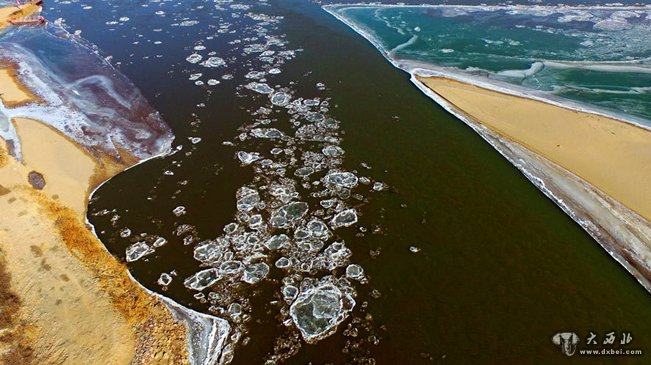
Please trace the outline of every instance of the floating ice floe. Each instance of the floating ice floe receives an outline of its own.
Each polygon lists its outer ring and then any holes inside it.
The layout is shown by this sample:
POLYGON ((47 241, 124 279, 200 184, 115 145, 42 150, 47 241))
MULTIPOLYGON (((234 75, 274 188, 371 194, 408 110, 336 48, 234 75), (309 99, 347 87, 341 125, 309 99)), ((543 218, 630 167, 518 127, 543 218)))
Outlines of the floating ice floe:
POLYGON ((136 261, 145 256, 155 252, 155 250, 149 246, 146 242, 143 241, 132 244, 126 250, 126 262, 132 262, 136 261))
POLYGON ((304 167, 300 168, 295 171, 294 175, 300 177, 306 177, 314 173, 315 171, 315 169, 311 167, 307 166, 309 167, 304 167))
POLYGON ((179 23, 178 26, 185 27, 193 26, 199 24, 199 21, 195 20, 186 20, 179 23))
POLYGON ((225 224, 223 231, 228 234, 231 234, 235 232, 239 227, 238 223, 232 222, 226 225, 225 224))
POLYGON ((225 65, 225 60, 219 57, 213 56, 214 57, 210 57, 200 64, 203 66, 209 68, 214 68, 219 67, 225 65))
POLYGON ((220 266, 219 268, 220 272, 224 275, 236 275, 242 272, 243 268, 243 264, 239 261, 233 260, 227 260, 229 261, 224 261, 220 266))
POLYGON ((239 151, 237 154, 238 159, 244 164, 247 165, 252 163, 260 159, 261 158, 258 152, 252 152, 251 153, 243 151, 239 151))
POLYGON ((322 153, 326 156, 331 157, 336 157, 343 156, 345 152, 342 148, 338 146, 330 145, 331 146, 327 146, 322 149, 322 153))
POLYGON ((243 187, 238 190, 237 195, 237 209, 240 211, 248 212, 255 208, 255 207, 260 201, 260 197, 257 191, 253 189, 247 187, 243 187))
POLYGON ((347 172, 343 172, 335 170, 331 170, 321 181, 327 186, 339 189, 342 188, 346 188, 350 189, 358 185, 358 178, 353 173, 347 172))
POLYGON ((261 71, 251 71, 245 75, 245 78, 250 79, 258 79, 263 78, 266 74, 265 72, 261 71))
POLYGON ((277 93, 273 93, 270 97, 272 104, 276 105, 277 106, 284 106, 288 104, 292 97, 288 94, 283 92, 275 92, 277 93))
POLYGON ((342 291, 333 281, 332 277, 327 277, 313 286, 309 286, 303 289, 290 307, 290 315, 305 341, 309 343, 314 343, 322 338, 326 337, 336 330, 337 325, 343 321, 354 307, 356 303, 351 294, 347 291, 342 291))
POLYGON ((289 238, 288 236, 284 234, 279 234, 281 235, 275 235, 270 237, 264 244, 265 247, 270 250, 276 250, 285 247, 289 242, 289 238))
POLYGON ((278 268, 282 269, 287 268, 290 266, 291 266, 291 260, 285 257, 281 257, 275 262, 275 266, 278 268))
POLYGON ((186 61, 193 64, 197 63, 203 59, 203 58, 200 54, 196 53, 194 53, 192 54, 186 58, 186 61))
POLYGON ((200 271, 189 277, 184 280, 184 285, 188 288, 194 290, 200 291, 214 284, 222 278, 218 268, 211 268, 200 271))
POLYGON ((303 217, 307 213, 308 209, 308 204, 304 202, 293 202, 284 206, 273 212, 270 220, 272 227, 286 228, 295 221, 303 217))
POLYGON ((219 262, 225 252, 227 252, 227 244, 222 240, 218 239, 216 240, 204 241, 195 246, 194 253, 194 257, 195 259, 204 263, 208 263, 219 262))
POLYGON ((381 182, 375 182, 372 189, 375 191, 382 191, 386 189, 387 185, 381 182))
POLYGON ((266 277, 269 272, 269 267, 266 263, 260 262, 262 263, 251 264, 253 265, 247 266, 244 270, 243 281, 250 284, 254 284, 266 277))
POLYGON ((330 222, 331 226, 335 229, 341 227, 347 227, 352 225, 356 223, 358 219, 356 211, 353 207, 352 209, 347 209, 340 212, 336 214, 330 222))
POLYGON ((177 206, 177 207, 173 209, 173 214, 178 217, 179 217, 186 214, 186 208, 183 206, 177 206))
POLYGON ((308 112, 306 116, 306 119, 310 122, 314 123, 318 123, 323 121, 325 120, 325 116, 321 113, 315 112, 308 112))
POLYGON ((294 238, 296 242, 306 242, 314 240, 326 241, 330 238, 331 234, 327 226, 324 222, 316 218, 311 220, 303 227, 299 227, 294 233, 294 238))
POLYGON ((357 280, 362 280, 364 277, 364 272, 363 268, 359 265, 355 264, 351 264, 346 267, 346 276, 352 279, 357 280))
POLYGON ((158 284, 162 286, 167 286, 172 282, 172 278, 169 274, 165 273, 161 273, 161 274, 158 280, 157 281, 158 284))
POLYGON ((269 85, 265 83, 252 82, 245 85, 246 88, 262 94, 270 94, 275 90, 269 86, 269 85))
POLYGON ((292 285, 287 285, 283 287, 281 291, 283 296, 283 299, 291 303, 296 297, 299 293, 299 289, 296 287, 292 285))
POLYGON ((251 134, 255 137, 259 138, 272 139, 280 138, 284 137, 284 134, 279 130, 275 128, 255 128, 251 130, 251 134))
POLYGON ((154 247, 161 247, 167 243, 167 241, 166 239, 162 237, 158 237, 154 242, 152 245, 154 247))
POLYGON ((253 230, 260 230, 264 228, 265 228, 265 224, 261 214, 256 214, 252 215, 249 219, 249 228, 253 230))

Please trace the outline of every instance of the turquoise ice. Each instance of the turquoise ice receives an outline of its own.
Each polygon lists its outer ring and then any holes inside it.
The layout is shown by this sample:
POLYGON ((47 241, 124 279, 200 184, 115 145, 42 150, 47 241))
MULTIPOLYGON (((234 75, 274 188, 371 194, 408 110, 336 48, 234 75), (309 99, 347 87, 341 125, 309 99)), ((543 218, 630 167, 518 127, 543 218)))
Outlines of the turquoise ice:
POLYGON ((335 6, 326 8, 371 40, 391 61, 404 68, 429 65, 447 67, 470 76, 519 85, 550 97, 568 99, 599 109, 640 118, 651 122, 651 7, 614 7, 480 6, 357 6, 335 6))

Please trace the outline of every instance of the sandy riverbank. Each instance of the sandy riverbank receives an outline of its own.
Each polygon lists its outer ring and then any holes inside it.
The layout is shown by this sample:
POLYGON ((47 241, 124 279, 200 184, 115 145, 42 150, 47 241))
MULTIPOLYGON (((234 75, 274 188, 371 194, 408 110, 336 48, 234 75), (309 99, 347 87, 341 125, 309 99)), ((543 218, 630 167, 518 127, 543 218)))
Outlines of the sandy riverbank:
POLYGON ((651 181, 651 131, 626 123, 602 116, 565 109, 541 102, 501 93, 447 79, 435 78, 421 79, 432 90, 486 126, 569 170, 649 220, 651 220, 651 185, 644 182, 651 181))
MULTIPOLYGON (((84 223, 89 192, 100 183, 131 165, 137 158, 117 158, 82 149, 71 139, 41 121, 17 118, 12 120, 22 147, 22 162, 10 155, 7 145, 0 139, 0 299, 0 364, 188 364, 187 331, 183 323, 176 320, 160 299, 149 294, 129 277, 126 267, 112 257, 84 223)), ((0 98, 6 106, 38 101, 14 77, 11 69, 0 67, 0 98)))
POLYGON ((511 95, 440 77, 416 77, 414 81, 437 102, 469 124, 590 233, 607 250, 636 276, 641 283, 651 290, 651 225, 651 187, 646 183, 651 177, 651 131, 631 124, 603 116, 563 108, 539 101, 511 95))

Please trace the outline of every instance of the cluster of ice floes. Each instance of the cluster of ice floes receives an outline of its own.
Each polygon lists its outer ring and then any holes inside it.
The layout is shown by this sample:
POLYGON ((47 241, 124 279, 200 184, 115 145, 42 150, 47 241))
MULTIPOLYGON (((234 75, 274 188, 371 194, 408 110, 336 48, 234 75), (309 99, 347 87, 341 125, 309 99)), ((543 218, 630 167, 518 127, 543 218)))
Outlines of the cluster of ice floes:
MULTIPOLYGON (((242 56, 255 56, 248 71, 241 77, 240 94, 259 103, 251 109, 251 121, 242 126, 240 134, 223 145, 233 147, 233 155, 243 168, 254 170, 254 180, 235 191, 236 200, 234 220, 223 227, 223 235, 199 242, 194 248, 194 257, 204 268, 183 280, 186 288, 200 292, 196 295, 211 304, 211 311, 233 322, 237 340, 246 333, 246 323, 251 317, 250 301, 242 297, 242 285, 253 286, 273 283, 280 276, 282 284, 278 289, 278 297, 285 303, 279 312, 283 324, 295 328, 305 341, 312 343, 335 332, 355 307, 356 285, 367 282, 362 266, 351 262, 353 252, 337 232, 345 229, 354 230, 360 219, 360 208, 365 200, 364 192, 383 190, 385 185, 342 167, 345 151, 341 146, 340 122, 330 116, 330 103, 328 99, 297 96, 294 85, 282 86, 274 83, 273 77, 281 72, 283 62, 294 57, 296 52, 286 50, 282 35, 273 34, 251 41, 233 42, 242 48, 242 56)), ((263 24, 276 24, 281 18, 252 13, 250 7, 246 16, 263 24)), ((321 92, 327 88, 320 82, 315 90, 321 92)))
MULTIPOLYGON (((234 191, 235 201, 234 207, 219 207, 234 210, 232 221, 222 227, 219 236, 203 237, 187 219, 190 215, 183 202, 168 212, 177 223, 167 238, 190 246, 199 269, 180 276, 175 269, 160 273, 157 283, 164 290, 171 286, 182 285, 214 315, 227 320, 231 325, 222 362, 228 362, 237 343, 246 343, 251 335, 246 324, 255 319, 250 297, 261 288, 275 287, 275 295, 268 300, 291 339, 301 338, 306 342, 313 343, 335 332, 353 314, 360 285, 368 282, 364 269, 354 261, 353 245, 341 236, 363 236, 367 229, 361 225, 364 203, 371 192, 384 190, 386 185, 342 164, 347 153, 341 146, 341 123, 331 115, 330 100, 322 94, 328 89, 323 82, 300 85, 301 80, 286 81, 279 78, 287 62, 299 55, 300 49, 289 49, 284 35, 278 31, 282 16, 264 14, 266 1, 239 4, 233 1, 217 1, 205 5, 214 24, 206 30, 202 26, 205 19, 197 15, 198 24, 188 25, 200 30, 179 62, 190 81, 211 93, 209 86, 232 87, 239 98, 245 99, 250 118, 245 120, 234 138, 223 142, 223 147, 231 149, 233 158, 242 168, 253 172, 253 179, 234 191), (298 94, 299 89, 310 93, 304 96, 298 94)), ((143 233, 133 235, 130 231, 120 239, 127 240, 126 261, 144 265, 155 256, 161 237, 143 233)), ((188 146, 179 146, 170 157, 175 159, 162 174, 180 179, 179 191, 188 181, 175 170, 202 139, 190 137, 188 146)), ((194 19, 188 14, 180 15, 176 3, 161 1, 147 5, 155 15, 172 19, 175 27, 194 19)), ((116 210, 94 212, 95 216, 107 215, 118 233, 128 230, 116 210)), ((270 360, 280 361, 295 353, 300 344, 288 339, 289 345, 282 353, 270 354, 270 360)), ((349 328, 362 326, 361 320, 349 324, 349 328)))
POLYGON ((196 296, 210 303, 213 312, 230 320, 241 333, 246 333, 245 325, 251 309, 247 300, 242 298, 241 285, 257 285, 270 282, 269 276, 282 277, 278 295, 286 305, 280 311, 283 324, 295 327, 306 342, 312 343, 335 332, 339 324, 347 318, 355 306, 356 282, 367 283, 363 267, 351 262, 353 251, 338 234, 339 230, 352 229, 360 220, 359 209, 365 200, 364 192, 385 190, 385 184, 342 167, 345 150, 341 147, 340 123, 329 115, 330 105, 327 99, 297 97, 291 88, 271 86, 267 83, 245 81, 240 87, 263 104, 251 111, 252 121, 241 128, 242 132, 224 145, 233 147, 234 158, 245 168, 254 170, 254 180, 234 192, 236 200, 234 220, 223 227, 223 235, 200 242, 194 246, 194 257, 204 268, 183 280, 188 289, 201 292, 196 296))
MULTIPOLYGON (((285 43, 280 37, 269 35, 270 31, 275 30, 283 17, 253 12, 250 4, 236 4, 229 1, 218 1, 214 8, 223 16, 219 17, 219 26, 215 32, 196 42, 189 55, 185 59, 188 63, 210 69, 218 69, 221 75, 209 70, 199 71, 190 70, 190 80, 199 86, 215 86, 221 83, 218 79, 227 80, 232 79, 232 75, 223 71, 245 58, 255 56, 261 62, 259 69, 250 71, 243 77, 253 80, 263 79, 267 75, 274 75, 282 72, 281 67, 285 62, 294 58, 297 50, 284 49, 285 43), (217 51, 209 49, 205 44, 217 38, 229 46, 229 51, 217 51), (208 79, 204 81, 204 73, 208 79), (240 34, 244 29, 246 34, 240 34)), ((246 87, 261 93, 270 93, 274 90, 264 82, 250 82, 246 87)), ((257 7, 266 6, 266 1, 258 2, 257 7)))

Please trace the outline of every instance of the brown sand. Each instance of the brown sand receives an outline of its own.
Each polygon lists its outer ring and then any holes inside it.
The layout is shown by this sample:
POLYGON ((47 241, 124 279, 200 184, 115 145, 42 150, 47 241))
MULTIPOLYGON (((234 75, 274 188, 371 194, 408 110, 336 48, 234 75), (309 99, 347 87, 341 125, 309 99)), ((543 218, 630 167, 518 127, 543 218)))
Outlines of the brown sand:
MULTIPOLYGON (((125 266, 114 259, 84 224, 84 214, 89 191, 99 183, 127 166, 109 157, 95 158, 61 133, 35 120, 22 119, 14 121, 23 152, 23 162, 8 155, 4 142, 0 141, 0 269, 0 364, 187 364, 186 328, 175 319, 158 299, 150 295, 129 277, 125 266), (43 176, 45 183, 43 190, 36 190, 29 184, 28 175, 34 170, 43 176)), ((0 81, 0 92, 14 87, 0 81)))
POLYGON ((9 160, 8 151, 6 144, 4 141, 0 141, 0 168, 4 167, 7 164, 9 160))
POLYGON ((21 322, 30 324, 32 328, 29 338, 34 350, 32 355, 37 363, 54 364, 74 362, 92 364, 98 363, 115 364, 128 364, 133 356, 135 347, 135 336, 125 318, 119 314, 112 304, 110 297, 93 278, 93 274, 68 252, 56 225, 56 220, 51 219, 36 201, 31 189, 24 187, 12 187, 12 192, 0 198, 0 208, 4 214, 0 224, 0 246, 6 259, 6 269, 11 275, 11 285, 21 299, 21 322), (42 349, 57 349, 54 351, 39 351, 42 349))
POLYGON ((520 144, 582 178, 648 220, 651 220, 651 175, 651 131, 607 117, 567 109, 539 101, 513 96, 448 79, 433 78, 417 78, 433 91, 474 119, 478 123, 483 125, 503 136, 520 144))

